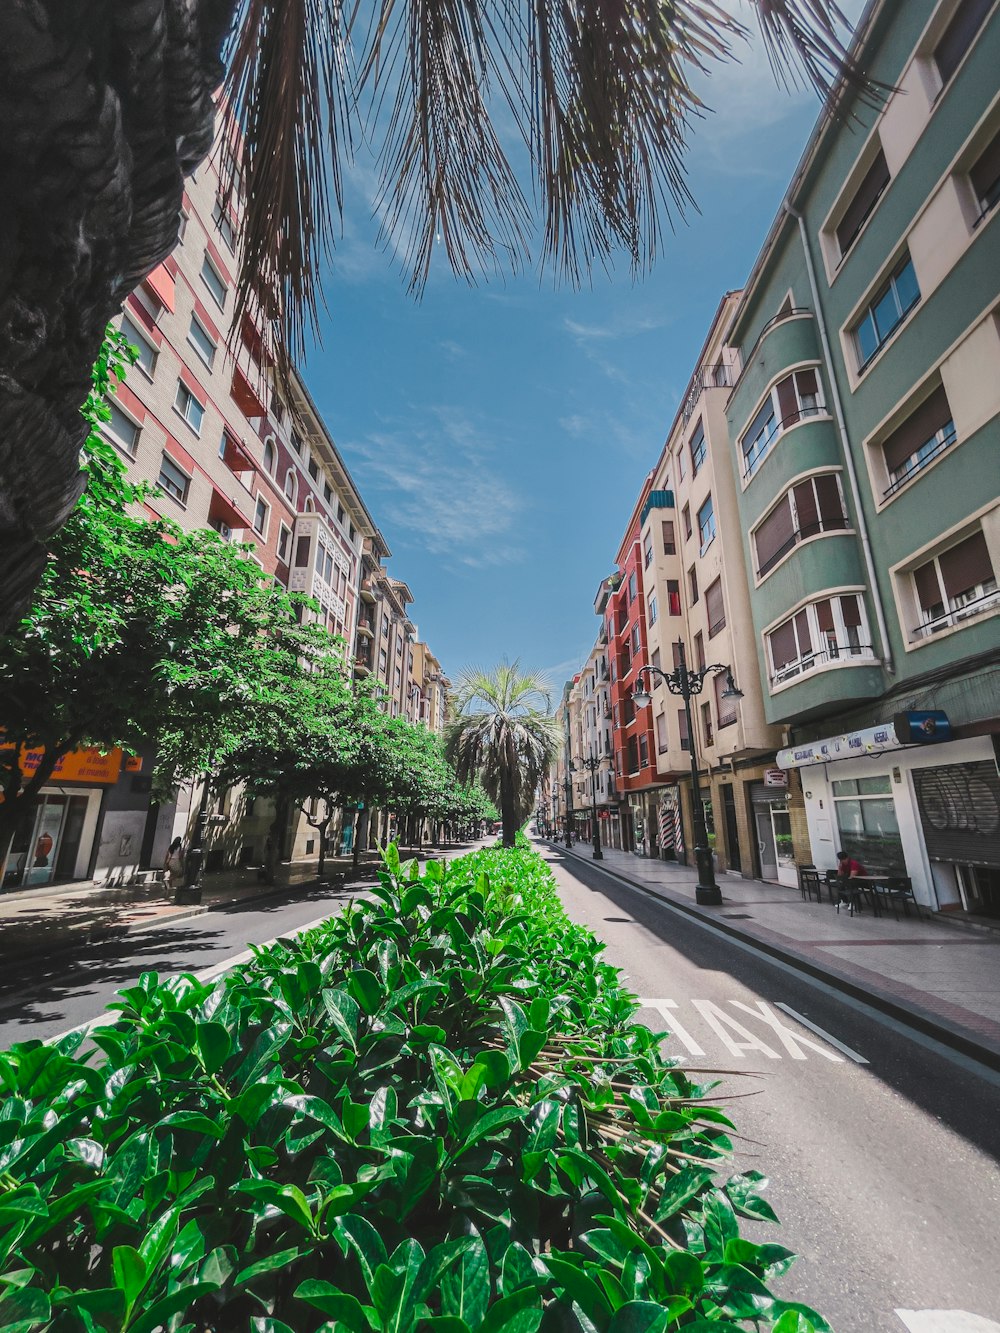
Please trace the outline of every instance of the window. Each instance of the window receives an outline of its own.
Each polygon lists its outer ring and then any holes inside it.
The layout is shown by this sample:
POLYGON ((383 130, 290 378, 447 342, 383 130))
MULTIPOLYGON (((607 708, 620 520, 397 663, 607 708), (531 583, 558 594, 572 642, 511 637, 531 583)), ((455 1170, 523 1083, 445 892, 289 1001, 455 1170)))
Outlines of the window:
POLYGON ((123 316, 121 323, 121 331, 131 345, 137 350, 139 355, 137 363, 148 376, 153 377, 158 353, 156 348, 139 330, 135 323, 127 316, 123 316))
POLYGON ((296 540, 295 559, 295 568, 307 568, 309 563, 309 557, 310 539, 308 535, 302 535, 296 540))
POLYGON ((864 369, 919 301, 920 293, 911 259, 907 252, 884 286, 879 291, 851 330, 855 345, 860 370, 864 369))
POLYGON ((881 145, 874 161, 861 181, 836 228, 836 235, 841 256, 847 253, 890 182, 890 174, 881 145))
POLYGON ((849 526, 838 477, 833 472, 806 479, 788 491, 754 532, 758 578, 763 578, 801 540, 831 531, 841 531, 849 526))
POLYGON ((943 384, 933 391, 882 445, 883 454, 890 485, 884 492, 884 497, 890 497, 956 441, 956 430, 951 410, 943 384))
POLYGON ((632 626, 631 637, 632 653, 637 655, 640 651, 641 643, 641 633, 638 621, 632 626))
POLYGON ((715 713, 716 725, 721 732, 724 727, 734 726, 739 720, 739 715, 736 710, 736 699, 723 699, 726 689, 726 674, 723 670, 715 675, 713 682, 715 687, 715 713))
POLYGON ((211 260, 210 256, 206 253, 204 257, 201 273, 202 279, 211 296, 220 309, 224 309, 228 290, 226 284, 211 260))
POLYGON ((655 724, 656 730, 657 749, 659 754, 668 751, 669 743, 666 716, 663 712, 657 715, 655 724))
POLYGON ((230 216, 221 199, 217 198, 213 210, 213 219, 222 238, 230 252, 235 253, 236 245, 236 228, 230 216))
POLYGON ((653 542, 652 531, 645 535, 643 546, 644 546, 644 568, 648 569, 652 562, 653 558, 653 542))
POLYGON ((980 212, 974 226, 979 226, 988 213, 1000 202, 1000 132, 997 132, 971 169, 969 175, 970 180, 980 212))
POLYGON ((752 477, 781 433, 803 420, 825 411, 816 368, 808 367, 783 378, 774 385, 751 424, 741 438, 740 445, 743 457, 743 473, 745 481, 752 477))
POLYGON ((678 670, 684 657, 684 643, 679 640, 672 643, 671 647, 672 651, 672 661, 673 669, 678 670))
POLYGON ((648 750, 648 740, 647 735, 643 734, 638 737, 638 747, 640 768, 644 768, 648 766, 649 759, 648 750))
POLYGON ((337 519, 342 525, 345 518, 345 513, 343 505, 340 503, 338 503, 337 510, 337 519))
POLYGON ((711 705, 708 701, 700 705, 702 721, 702 727, 705 747, 713 746, 714 740, 711 705))
POLYGON ((189 219, 188 214, 182 210, 179 212, 178 229, 178 245, 184 240, 189 219))
POLYGON ((700 545, 700 554, 704 554, 716 535, 716 527, 712 497, 709 496, 699 510, 697 516, 700 545))
POLYGON ((947 84, 971 46, 992 4, 992 0, 960 0, 956 12, 938 42, 933 57, 943 84, 947 84))
POLYGON ((684 479, 686 474, 685 469, 685 457, 683 447, 678 451, 677 458, 678 476, 680 480, 684 479))
POLYGON ((671 555, 676 554, 676 550, 674 529, 674 525, 672 521, 662 521, 662 531, 664 554, 671 555))
POLYGON ((310 477, 314 480, 318 480, 319 470, 318 464, 315 458, 310 458, 307 466, 310 477))
POLYGON ((690 741, 687 720, 686 710, 682 708, 678 710, 678 721, 680 741, 681 750, 690 750, 690 741))
POLYGON ((682 510, 682 514, 685 536, 686 539, 690 539, 692 535, 692 526, 690 508, 689 504, 685 504, 682 510))
POLYGON ((323 497, 325 502, 329 505, 332 499, 332 489, 329 483, 325 482, 323 489, 323 497))
POLYGON ((253 525, 255 531, 262 537, 266 536, 269 511, 269 506, 263 498, 258 497, 256 504, 253 525))
POLYGON ((906 874, 906 864, 891 792, 890 778, 886 776, 835 780, 832 785, 838 832, 838 844, 870 872, 906 874))
POLYGON ((200 434, 205 409, 192 392, 182 381, 178 381, 174 407, 196 434, 200 434))
POLYGON ((112 400, 108 404, 110 411, 110 420, 102 425, 101 430, 111 441, 132 458, 136 454, 141 427, 112 400))
POLYGON ((698 590, 697 573, 695 567, 692 566, 688 572, 690 606, 696 604, 699 596, 698 590))
POLYGON ((263 453, 263 465, 265 470, 269 475, 273 475, 276 461, 276 452, 273 440, 269 439, 265 443, 263 453))
POLYGON ((627 742, 627 755, 628 771, 630 774, 639 772, 638 742, 636 737, 630 737, 627 742))
POLYGON ((353 543, 356 539, 356 530, 354 524, 350 522, 349 527, 349 540, 353 543))
POLYGON ((861 601, 855 593, 820 600, 807 606, 766 635, 771 664, 771 684, 779 684, 821 664, 847 659, 861 658, 871 660, 873 656, 861 601))
POLYGON ((284 563, 288 561, 291 539, 291 530, 282 522, 279 527, 279 533, 276 552, 278 560, 284 563))
POLYGON ((158 484, 161 489, 182 504, 186 504, 190 483, 190 477, 185 473, 181 469, 168 454, 164 453, 161 460, 161 465, 158 477, 158 484))
POLYGON ((632 601, 637 597, 637 575, 634 570, 629 574, 628 585, 628 605, 631 606, 632 601))
POLYGON ((675 580, 668 580, 666 585, 667 589, 668 609, 669 616, 680 616, 682 612, 681 601, 679 586, 679 581, 675 580))
POLYGON ((284 493, 294 507, 297 497, 298 483, 297 478, 293 469, 289 468, 287 472, 284 487, 284 493))
POLYGON ((658 613, 657 599, 655 593, 648 596, 647 606, 648 624, 651 626, 655 625, 657 619, 658 613))
POLYGON ((690 448, 692 464, 692 477, 696 476, 706 458, 706 443, 702 424, 700 420, 690 441, 690 448))
POLYGON ((1000 605, 995 573, 983 532, 979 529, 948 549, 913 570, 912 576, 920 612, 920 624, 913 629, 916 637, 926 637, 1000 605))
POLYGON ((713 637, 725 627, 726 621, 723 593, 720 576, 705 591, 706 612, 708 619, 708 630, 709 638, 713 637))
POLYGON ((208 368, 212 367, 217 346, 207 331, 195 315, 192 316, 188 334, 188 340, 195 349, 208 368))
POLYGON ((696 669, 700 671, 704 668, 706 660, 704 646, 704 639, 702 633, 698 632, 694 637, 693 645, 694 647, 694 660, 696 669))

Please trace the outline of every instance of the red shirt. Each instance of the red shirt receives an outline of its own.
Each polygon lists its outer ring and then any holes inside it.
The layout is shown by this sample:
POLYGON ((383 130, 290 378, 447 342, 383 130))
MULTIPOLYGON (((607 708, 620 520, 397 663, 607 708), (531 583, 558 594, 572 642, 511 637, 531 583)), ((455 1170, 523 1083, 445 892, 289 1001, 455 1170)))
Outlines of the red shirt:
POLYGON ((862 864, 856 860, 848 857, 838 863, 838 873, 844 876, 850 877, 865 876, 866 872, 862 864))

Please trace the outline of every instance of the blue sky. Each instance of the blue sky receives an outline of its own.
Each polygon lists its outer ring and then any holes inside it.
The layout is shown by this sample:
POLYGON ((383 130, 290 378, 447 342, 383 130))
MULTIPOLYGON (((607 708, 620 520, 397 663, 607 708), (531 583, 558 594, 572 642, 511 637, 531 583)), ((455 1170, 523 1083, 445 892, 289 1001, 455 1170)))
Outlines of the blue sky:
POLYGON ((753 45, 741 63, 716 70, 702 95, 716 112, 696 127, 689 150, 689 182, 700 209, 666 235, 655 270, 634 285, 625 264, 612 279, 598 273, 587 291, 559 288, 536 274, 469 287, 453 278, 441 256, 421 302, 408 296, 398 266, 374 245, 372 169, 360 162, 349 178, 344 235, 325 285, 329 313, 321 346, 310 359, 306 379, 393 553, 389 568, 414 591, 413 617, 447 672, 517 656, 526 667, 547 671, 557 687, 585 659, 598 629, 592 602, 600 580, 609 572, 639 488, 656 460, 719 298, 746 279, 819 108, 814 95, 776 87, 762 51, 753 45))

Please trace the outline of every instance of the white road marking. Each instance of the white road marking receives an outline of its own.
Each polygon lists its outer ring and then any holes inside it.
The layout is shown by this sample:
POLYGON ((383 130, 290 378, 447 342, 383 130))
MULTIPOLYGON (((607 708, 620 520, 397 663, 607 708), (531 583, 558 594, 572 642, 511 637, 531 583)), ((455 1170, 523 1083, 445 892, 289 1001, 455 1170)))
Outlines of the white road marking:
POLYGON ((733 1056, 743 1058, 746 1051, 754 1050, 759 1051, 771 1059, 781 1059, 780 1053, 774 1050, 735 1019, 731 1017, 716 1003, 708 1000, 692 1000, 693 1004, 724 1043, 733 1056), (726 1027, 736 1034, 743 1037, 743 1041, 736 1041, 726 1027))
POLYGON ((775 1001, 776 1006, 791 1016, 797 1021, 817 1034, 856 1063, 866 1065, 870 1063, 867 1059, 841 1041, 785 1003, 779 1001, 775 1001))
MULTIPOLYGON (((250 961, 254 955, 252 950, 246 950, 194 974, 196 979, 201 982, 213 980, 234 967, 250 961)), ((92 1019, 46 1038, 47 1042, 53 1043, 78 1032, 88 1033, 96 1028, 113 1024, 118 1018, 118 1013, 106 1011, 92 1019)), ((300 934, 322 924, 336 914, 331 912, 302 925, 291 932, 287 931, 278 936, 255 945, 255 949, 266 949, 291 934, 300 934)))
MULTIPOLYGON (((774 1031, 793 1059, 803 1060, 807 1058, 803 1047, 810 1048, 831 1062, 843 1063, 841 1056, 811 1040, 802 1036, 786 1026, 769 1007, 766 1002, 757 999, 755 1008, 735 999, 731 1004, 754 1017, 762 1017, 774 1031)), ((800 1017, 791 1011, 796 1018, 800 1017)))
POLYGON ((911 1333, 1000 1333, 1000 1324, 991 1319, 959 1310, 918 1310, 896 1309, 895 1313, 911 1333))
POLYGON ((659 1013, 668 1025, 671 1036, 676 1036, 685 1047, 690 1055, 705 1056, 706 1052, 683 1026, 672 1011, 668 1014, 667 1010, 674 1011, 680 1007, 678 1003, 669 999, 640 999, 639 1004, 644 1008, 651 1009, 659 1013))

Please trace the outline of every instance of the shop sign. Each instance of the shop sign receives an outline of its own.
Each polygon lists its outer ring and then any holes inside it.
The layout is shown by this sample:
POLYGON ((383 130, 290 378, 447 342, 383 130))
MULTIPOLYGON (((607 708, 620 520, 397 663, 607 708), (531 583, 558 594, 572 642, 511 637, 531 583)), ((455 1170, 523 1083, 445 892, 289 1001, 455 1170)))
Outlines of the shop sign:
POLYGON ((774 767, 765 770, 763 776, 763 782, 766 787, 777 788, 787 788, 789 784, 788 776, 787 772, 780 768, 774 767))
MULTIPOLYGON (((57 763, 49 781, 55 784, 62 782, 79 782, 94 785, 112 785, 118 781, 122 765, 122 750, 115 748, 105 754, 96 749, 83 749, 74 751, 62 757, 57 763)), ((37 771, 44 755, 44 748, 21 751, 20 767, 25 777, 29 777, 37 771)), ((9 749, 13 747, 5 746, 0 748, 9 749)))
POLYGON ((898 750, 917 744, 937 743, 950 738, 950 724, 946 714, 940 711, 898 713, 891 722, 825 739, 780 750, 775 758, 779 769, 786 770, 898 750))

